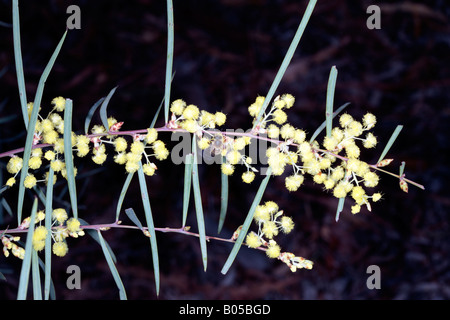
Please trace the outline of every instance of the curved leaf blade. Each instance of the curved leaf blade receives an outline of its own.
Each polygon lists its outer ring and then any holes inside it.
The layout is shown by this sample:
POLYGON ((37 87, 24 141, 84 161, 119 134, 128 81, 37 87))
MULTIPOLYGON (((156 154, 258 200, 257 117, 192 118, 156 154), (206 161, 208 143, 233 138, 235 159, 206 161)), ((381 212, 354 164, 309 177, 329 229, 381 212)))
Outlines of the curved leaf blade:
POLYGON ((66 99, 66 104, 64 114, 64 155, 66 167, 66 176, 71 204, 73 216, 74 218, 78 219, 78 211, 77 196, 75 180, 75 175, 73 159, 72 148, 72 99, 66 99))
POLYGON ((266 96, 262 107, 257 117, 255 122, 254 127, 258 124, 267 107, 272 99, 285 73, 296 50, 302 36, 306 28, 308 22, 311 16, 317 1, 318 0, 310 0, 297 30, 291 43, 285 56, 274 80, 266 96))
POLYGON ((120 276, 109 250, 111 249, 106 246, 106 242, 103 237, 100 231, 98 229, 97 233, 100 245, 101 245, 102 250, 107 262, 109 268, 111 272, 116 283, 117 287, 119 291, 119 296, 121 300, 127 300, 127 297, 125 289, 120 276))
POLYGON ((117 86, 116 86, 109 92, 107 96, 103 101, 100 108, 100 117, 104 127, 105 127, 108 132, 109 130, 108 119, 107 112, 107 108, 112 96, 115 92, 117 88, 117 86))
POLYGON ((67 32, 67 30, 63 35, 51 57, 40 78, 38 85, 30 118, 27 128, 27 133, 23 156, 23 165, 20 176, 18 199, 17 211, 18 225, 21 222, 24 198, 25 189, 24 185, 24 181, 28 173, 29 160, 31 153, 34 135, 34 131, 36 124, 39 110, 43 94, 45 83, 64 42, 67 32))
POLYGON ((17 300, 26 300, 29 278, 30 270, 31 266, 32 252, 34 249, 32 245, 32 240, 34 232, 35 221, 37 210, 37 198, 35 198, 33 204, 30 220, 29 229, 27 233, 27 237, 25 245, 25 255, 22 263, 19 282, 18 292, 17 296, 17 300))
POLYGON ((221 271, 222 274, 226 274, 231 266, 236 257, 243 242, 247 234, 249 228, 253 220, 254 213, 261 200, 271 175, 271 171, 270 166, 266 173, 266 177, 263 180, 252 203, 251 207, 243 224, 238 237, 221 271))
POLYGON ((204 217, 200 187, 199 179, 198 166, 198 162, 197 158, 198 154, 197 150, 196 139, 197 138, 193 137, 192 147, 193 151, 192 179, 195 207, 196 209, 196 215, 198 227, 200 245, 202 256, 202 260, 204 268, 205 272, 207 268, 207 252, 206 237, 204 217))
POLYGON ((150 234, 150 240, 152 256, 154 270, 155 282, 156 293, 159 297, 160 282, 159 259, 157 243, 154 223, 153 221, 152 212, 148 195, 148 191, 144 173, 142 167, 142 163, 140 163, 140 167, 138 171, 138 175, 143 205, 147 224, 148 230, 150 234))
POLYGON ((326 133, 327 137, 331 137, 332 126, 333 112, 334 99, 335 89, 338 72, 335 66, 333 66, 330 71, 328 83, 327 87, 326 106, 326 133))
POLYGON ((185 227, 187 216, 189 204, 192 180, 193 154, 191 153, 187 155, 186 154, 185 163, 184 188, 183 193, 183 201, 182 222, 182 226, 185 227))

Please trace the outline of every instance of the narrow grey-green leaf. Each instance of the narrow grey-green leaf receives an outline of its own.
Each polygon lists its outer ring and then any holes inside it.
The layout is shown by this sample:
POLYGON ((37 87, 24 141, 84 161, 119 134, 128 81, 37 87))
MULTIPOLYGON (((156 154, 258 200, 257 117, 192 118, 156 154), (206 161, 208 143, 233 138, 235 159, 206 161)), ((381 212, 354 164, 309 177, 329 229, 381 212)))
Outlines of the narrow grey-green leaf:
POLYGON ((64 115, 64 152, 66 172, 66 177, 71 203, 72 210, 74 218, 78 219, 78 211, 77 196, 75 180, 75 175, 73 159, 72 146, 72 99, 66 99, 64 115))
MULTIPOLYGON (((98 243, 100 244, 100 240, 98 236, 97 231, 93 229, 84 229, 85 232, 90 236, 98 243)), ((114 263, 117 263, 117 259, 114 253, 111 248, 107 242, 105 242, 105 244, 108 250, 110 255, 112 258, 114 263)), ((88 226, 89 224, 84 220, 80 218, 79 219, 79 220, 82 226, 88 226)))
POLYGON ((333 113, 334 98, 336 82, 338 72, 335 66, 333 66, 330 71, 328 83, 327 87, 326 106, 326 133, 327 137, 331 137, 333 113))
POLYGON ((28 115, 27 104, 27 99, 25 82, 24 78, 23 63, 21 49, 20 23, 20 18, 19 11, 18 0, 13 0, 12 14, 13 16, 13 35, 14 53, 18 85, 21 107, 24 123, 26 128, 28 128, 29 119, 28 115))
POLYGON ((389 151, 395 141, 403 128, 403 126, 402 125, 398 125, 391 136, 382 153, 377 163, 380 163, 384 158, 389 151))
POLYGON ((119 197, 118 202, 116 209, 116 221, 119 220, 119 217, 123 202, 128 189, 131 181, 134 175, 134 173, 132 172, 128 173, 128 174, 123 186, 119 197))
POLYGON ((148 230, 150 234, 150 240, 152 256, 154 270, 155 282, 156 293, 159 297, 160 282, 159 261, 158 249, 156 238, 155 228, 153 220, 147 186, 144 173, 142 167, 142 163, 140 163, 140 167, 138 171, 138 174, 142 200, 146 219, 148 230))
POLYGON ((316 4, 317 0, 310 0, 297 30, 291 43, 285 56, 274 80, 266 96, 263 104, 254 124, 255 127, 260 120, 266 109, 273 97, 287 69, 294 54, 309 20, 316 4))
POLYGON ((17 300, 26 300, 27 293, 28 287, 30 270, 31 266, 32 252, 34 249, 32 245, 32 240, 34 232, 35 221, 37 210, 37 205, 38 201, 35 197, 33 204, 30 218, 30 222, 25 245, 25 253, 22 265, 20 274, 18 292, 17 296, 17 300))
POLYGON ((106 245, 106 242, 103 237, 100 231, 97 231, 99 242, 102 248, 103 253, 105 257, 109 268, 112 274, 119 292, 119 296, 121 300, 127 300, 127 297, 125 289, 118 271, 113 260, 112 256, 110 255, 110 251, 106 245))
POLYGON ((48 234, 45 240, 45 246, 44 251, 45 259, 44 282, 44 299, 48 300, 50 296, 51 284, 51 256, 52 252, 51 245, 52 238, 51 236, 52 218, 53 206, 52 208, 53 196, 53 189, 54 171, 50 166, 49 170, 47 186, 46 191, 45 216, 45 226, 47 230, 48 234))
POLYGON ((182 226, 185 227, 187 216, 189 205, 190 196, 192 181, 193 154, 191 153, 187 155, 186 154, 185 163, 184 188, 183 193, 182 226))
POLYGON ((100 117, 104 127, 105 127, 108 132, 109 130, 108 119, 107 112, 107 108, 109 103, 112 96, 115 92, 117 88, 117 86, 111 90, 105 99, 104 99, 100 108, 100 117))
MULTIPOLYGON (((316 130, 311 137, 309 142, 311 143, 315 142, 314 141, 321 132, 325 129, 326 125, 326 119, 316 130)), ((343 110, 351 103, 347 102, 341 106, 334 112, 332 117, 333 119, 343 110)))
POLYGON ((129 218, 139 229, 144 230, 144 229, 141 223, 137 217, 133 209, 131 208, 129 208, 124 211, 129 218))
POLYGON ((339 198, 338 204, 336 212, 335 221, 338 222, 340 215, 340 214, 342 211, 343 210, 345 201, 345 197, 343 198, 339 198))
POLYGON ((168 123, 169 119, 169 112, 170 98, 172 75, 173 62, 174 46, 174 26, 173 5, 172 0, 167 0, 167 25, 168 29, 167 44, 166 70, 165 81, 165 93, 164 97, 165 113, 165 123, 168 123))
POLYGON ((25 191, 24 182, 25 179, 28 174, 29 160, 31 153, 36 123, 46 81, 50 72, 59 53, 67 33, 67 30, 63 35, 51 57, 40 78, 36 92, 33 107, 30 118, 27 128, 27 133, 24 150, 23 157, 23 165, 20 176, 18 199, 17 211, 18 225, 21 221, 24 199, 24 195, 25 191))
POLYGON ((201 250, 204 269, 205 272, 207 268, 207 251, 206 238, 204 216, 202 202, 200 187, 199 179, 198 164, 198 154, 197 150, 196 137, 193 137, 192 144, 193 157, 192 174, 192 182, 196 213, 197 222, 199 235, 200 246, 201 250))
MULTIPOLYGON (((50 279, 50 286, 49 290, 50 294, 49 293, 49 298, 46 298, 47 301, 50 297, 51 300, 55 300, 56 298, 55 289, 54 284, 51 278, 50 279)), ((46 266, 44 262, 38 256, 39 265, 41 269, 45 272, 46 266)), ((45 300, 45 297, 44 298, 45 300)))
POLYGON ((243 224, 238 237, 221 271, 222 274, 226 274, 231 266, 236 257, 245 238, 247 234, 249 228, 253 220, 254 213, 261 200, 263 195, 266 188, 272 172, 270 166, 266 172, 266 176, 261 183, 253 201, 250 209, 243 224))
POLYGON ((42 300, 41 281, 40 281, 39 260, 37 253, 37 251, 33 249, 32 252, 32 263, 31 261, 32 267, 32 273, 33 293, 33 299, 36 300, 42 300))
POLYGON ((399 175, 400 179, 402 177, 404 173, 405 165, 406 164, 403 160, 401 163, 401 165, 399 169, 399 175))
POLYGON ((228 188, 229 190, 228 183, 228 175, 227 175, 222 172, 221 173, 221 195, 220 200, 221 198, 220 207, 220 213, 218 227, 218 231, 216 232, 220 233, 223 227, 227 212, 228 202, 228 192, 229 194, 228 188))
POLYGON ((160 104, 156 112, 155 113, 155 114, 149 127, 151 129, 152 127, 153 129, 155 125, 160 112, 164 103, 164 99, 165 101, 164 97, 160 104))
POLYGON ((94 114, 97 109, 105 99, 103 96, 102 98, 97 101, 90 109, 86 117, 85 122, 84 128, 85 134, 88 134, 89 132, 89 128, 92 118, 94 114))

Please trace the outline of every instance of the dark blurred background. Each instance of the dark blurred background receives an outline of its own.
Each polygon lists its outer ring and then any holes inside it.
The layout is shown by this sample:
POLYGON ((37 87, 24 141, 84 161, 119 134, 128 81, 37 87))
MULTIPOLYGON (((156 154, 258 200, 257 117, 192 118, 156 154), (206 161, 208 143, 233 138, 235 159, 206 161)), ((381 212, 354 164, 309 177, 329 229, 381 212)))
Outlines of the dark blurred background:
MULTIPOLYGON (((359 119, 367 110, 377 115, 378 149, 364 153, 362 159, 374 163, 398 123, 405 127, 387 157, 396 159, 388 168, 395 173, 405 160, 407 177, 426 186, 425 192, 411 185, 408 194, 401 191, 395 178, 383 175, 378 189, 384 194, 383 201, 374 204, 371 213, 364 210, 354 217, 350 212, 349 200, 338 224, 334 220, 337 200, 309 180, 299 191, 290 194, 285 190, 283 177, 273 177, 262 201, 274 200, 297 224, 292 234, 279 237, 283 249, 313 260, 314 268, 293 273, 281 262, 268 259, 263 253, 243 248, 226 276, 219 273, 232 246, 212 240, 208 245, 208 271, 203 272, 198 239, 175 234, 157 234, 161 271, 161 299, 446 299, 450 298, 449 213, 447 138, 449 134, 450 88, 450 7, 444 0, 424 1, 334 1, 319 1, 278 91, 296 96, 296 106, 288 112, 291 123, 312 133, 324 119, 326 88, 330 68, 335 64, 339 71, 335 100, 337 106, 350 102, 347 111, 359 119), (372 4, 381 6, 381 30, 368 30, 366 8, 372 4), (366 286, 368 265, 378 265, 381 269, 381 290, 369 290, 366 286)), ((28 100, 32 101, 41 74, 66 27, 67 7, 74 3, 81 8, 81 30, 70 30, 46 85, 43 100, 43 115, 49 110, 51 98, 61 95, 74 100, 74 131, 82 132, 85 118, 91 106, 114 87, 119 86, 108 107, 108 112, 124 123, 123 130, 144 128, 149 125, 164 93, 167 30, 165 1, 47 1, 20 1, 22 49, 28 100)), ((309 1, 230 0, 212 1, 174 0, 175 45, 172 99, 181 98, 211 112, 221 110, 228 115, 226 127, 247 129, 252 125, 246 109, 257 96, 267 93, 309 1)), ((101 250, 95 241, 87 236, 80 239, 69 239, 69 255, 53 259, 53 277, 57 299, 118 299, 118 292, 101 250), (72 264, 80 265, 82 275, 82 290, 68 290, 66 268, 72 264)), ((79 177, 77 182, 81 217, 91 223, 109 223, 114 221, 117 199, 126 176, 122 168, 111 161, 99 167, 86 160, 78 161, 79 177)), ((25 138, 20 110, 14 60, 11 21, 11 1, 0 0, 0 70, 5 71, 0 80, 1 118, 14 114, 16 118, 0 126, 0 152, 23 146, 25 138)), ((130 299, 156 299, 149 241, 139 231, 113 230, 103 234, 118 258, 117 266, 130 299)), ((159 173, 147 181, 156 226, 180 227, 184 167, 165 162, 158 163, 159 173)), ((261 178, 249 186, 242 183, 239 170, 230 180, 230 200, 227 219, 221 236, 228 238, 244 220, 261 178)), ((217 166, 202 166, 201 182, 207 234, 216 235, 220 198, 220 172, 217 166)), ((0 268, 8 280, 0 282, 0 297, 7 300, 16 298, 20 264, 15 257, 0 259, 0 268)), ((134 180, 122 208, 132 207, 144 222, 138 183, 134 180)), ((62 184, 56 187, 55 207, 68 205, 68 196, 62 184)), ((2 194, 14 211, 17 201, 17 187, 2 194)), ((16 221, 4 213, 1 229, 15 226, 16 221)), ((197 230, 192 203, 187 223, 197 230)), ((122 214, 123 223, 132 223, 122 214)), ((171 146, 168 134, 163 139, 171 146)))

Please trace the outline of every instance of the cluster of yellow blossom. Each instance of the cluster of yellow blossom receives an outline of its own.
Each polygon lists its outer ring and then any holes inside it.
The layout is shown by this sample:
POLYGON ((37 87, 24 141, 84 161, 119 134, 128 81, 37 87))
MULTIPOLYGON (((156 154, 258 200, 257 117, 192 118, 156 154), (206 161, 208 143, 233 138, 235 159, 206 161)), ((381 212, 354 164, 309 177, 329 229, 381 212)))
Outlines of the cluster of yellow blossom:
MULTIPOLYGON (((264 114, 261 120, 255 125, 254 133, 265 133, 277 145, 267 149, 266 154, 269 166, 272 170, 273 175, 280 176, 291 166, 294 172, 285 178, 285 185, 288 191, 296 191, 303 183, 305 174, 311 175, 315 183, 322 184, 325 190, 330 190, 335 197, 343 198, 350 194, 355 202, 352 208, 352 214, 361 211, 361 206, 366 205, 371 210, 369 199, 375 202, 382 198, 380 193, 368 195, 363 187, 370 188, 377 186, 379 179, 378 175, 372 170, 370 165, 360 159, 360 147, 356 144, 359 140, 364 148, 374 148, 377 143, 377 138, 369 131, 376 125, 376 117, 370 113, 366 113, 361 121, 357 121, 350 115, 346 113, 339 117, 339 127, 332 128, 331 135, 324 138, 322 150, 317 140, 311 143, 305 140, 307 135, 304 130, 296 128, 287 122, 287 116, 283 109, 289 109, 295 103, 295 98, 289 94, 285 94, 275 99, 269 112, 264 114), (343 150, 346 155, 339 155, 343 150)), ((264 102, 264 97, 258 97, 249 108, 250 115, 256 118, 264 102)))
MULTIPOLYGON (((66 238, 71 237, 76 238, 85 234, 83 230, 80 227, 81 225, 79 220, 74 218, 69 219, 66 210, 62 208, 55 208, 52 213, 52 225, 50 231, 50 235, 53 241, 52 250, 55 255, 62 257, 66 255, 68 251, 68 248, 66 238)), ((33 250, 40 251, 45 248, 45 241, 49 234, 49 230, 41 224, 45 217, 45 213, 41 210, 36 213, 35 222, 36 226, 33 233, 32 242, 33 250)), ((7 258, 9 255, 9 249, 18 258, 23 259, 25 252, 24 248, 20 247, 12 241, 19 241, 21 237, 13 237, 4 233, 1 238, 3 245, 3 253, 7 258)), ((29 228, 30 224, 30 217, 26 217, 17 228, 25 230, 29 228)))
POLYGON ((208 149, 213 154, 221 155, 225 160, 221 166, 222 172, 227 175, 232 175, 235 169, 235 165, 241 163, 245 165, 247 169, 242 175, 242 180, 246 183, 250 183, 254 180, 256 169, 250 165, 253 163, 251 158, 242 154, 242 151, 251 141, 250 137, 244 136, 233 139, 220 133, 210 132, 205 129, 214 129, 218 126, 222 126, 226 120, 226 115, 220 111, 213 114, 204 110, 199 110, 197 106, 191 104, 187 105, 185 101, 180 98, 172 102, 170 109, 172 116, 170 121, 168 127, 174 129, 180 128, 195 134, 198 140, 197 144, 200 149, 204 150, 208 149))
MULTIPOLYGON (((30 169, 37 170, 43 165, 43 159, 49 161, 51 167, 55 172, 59 172, 65 179, 66 175, 66 170, 64 161, 62 160, 64 152, 64 140, 62 136, 64 132, 64 120, 58 112, 63 112, 65 108, 65 99, 62 97, 57 97, 52 100, 53 108, 44 119, 39 113, 34 133, 33 146, 37 146, 40 143, 52 145, 49 149, 44 152, 43 148, 33 147, 28 164, 30 169)), ((23 166, 23 160, 20 156, 13 155, 10 159, 7 165, 7 171, 14 175, 7 180, 6 185, 10 187, 16 183, 16 177, 23 166)), ((72 132, 72 145, 79 145, 78 155, 83 156, 87 154, 89 150, 87 146, 89 139, 84 136, 78 136, 72 132)), ((24 181, 25 188, 33 188, 39 181, 33 173, 28 173, 24 181)), ((33 102, 27 104, 29 117, 33 108, 33 102)), ((43 177, 42 181, 48 181, 48 172, 43 177)), ((53 182, 56 183, 56 176, 53 182)))
POLYGON ((214 114, 204 110, 199 110, 199 108, 192 104, 187 105, 185 101, 181 99, 177 99, 171 103, 170 110, 172 114, 171 119, 168 124, 168 127, 174 129, 181 128, 191 133, 199 133, 206 128, 213 129, 217 126, 221 126, 225 123, 226 119, 226 115, 221 112, 217 112, 214 114))
MULTIPOLYGON (((66 210, 62 208, 53 209, 52 216, 52 221, 51 236, 53 241, 52 250, 55 255, 62 257, 66 255, 68 251, 68 246, 66 240, 68 236, 76 238, 84 235, 84 231, 80 227, 80 223, 78 219, 72 218, 68 219, 68 216, 66 210)), ((34 250, 39 251, 43 250, 45 246, 45 240, 48 235, 48 231, 45 226, 41 225, 41 221, 46 217, 43 211, 39 211, 37 214, 36 221, 39 225, 35 229, 33 234, 32 243, 34 250)), ((25 229, 29 226, 29 216, 21 224, 20 228, 25 229)))
POLYGON ((270 258, 277 258, 288 265, 293 272, 295 272, 297 268, 304 268, 311 269, 313 263, 310 261, 287 252, 281 252, 281 248, 274 239, 279 233, 281 231, 286 234, 292 231, 294 227, 294 223, 290 217, 284 215, 284 213, 274 201, 268 201, 261 205, 257 205, 253 218, 258 226, 258 232, 250 231, 246 237, 246 245, 250 248, 257 248, 261 247, 265 248, 266 255, 270 258))
MULTIPOLYGON (((136 172, 140 167, 141 161, 144 157, 146 162, 142 165, 145 175, 153 176, 157 168, 156 164, 150 161, 150 156, 154 156, 158 160, 164 160, 169 156, 169 152, 163 141, 157 140, 158 136, 157 130, 153 128, 147 130, 147 134, 137 134, 133 135, 133 140, 130 144, 124 137, 116 135, 109 135, 105 138, 109 140, 103 140, 99 137, 93 139, 94 143, 93 158, 94 162, 101 164, 106 160, 106 150, 105 143, 112 144, 116 153, 114 157, 114 161, 119 164, 124 165, 127 172, 131 173, 136 172), (146 151, 148 150, 153 150, 150 152, 146 151)), ((93 133, 96 134, 106 133, 104 126, 98 125, 93 127, 93 133)), ((110 132, 114 132, 111 130, 118 121, 111 117, 108 120, 110 127, 110 132)))
POLYGON ((20 240, 20 237, 16 236, 15 237, 8 235, 5 234, 1 236, 1 240, 3 245, 3 252, 6 258, 7 257, 8 257, 10 253, 8 250, 10 250, 13 255, 20 259, 24 259, 25 252, 24 248, 23 248, 19 246, 15 243, 12 241, 16 241, 16 242, 20 240))
MULTIPOLYGON (((136 172, 139 168, 140 162, 145 155, 146 163, 142 165, 145 174, 152 176, 158 167, 148 158, 153 155, 159 160, 164 160, 170 155, 163 141, 157 140, 158 132, 154 129, 149 129, 146 135, 135 134, 129 150, 127 153, 128 141, 117 133, 124 122, 119 122, 112 117, 108 117, 109 132, 103 125, 93 125, 90 135, 76 134, 72 131, 72 150, 79 157, 85 157, 92 149, 92 161, 97 164, 102 164, 107 160, 106 148, 105 144, 112 144, 117 152, 113 159, 116 163, 125 165, 126 172, 136 172), (148 154, 145 149, 153 149, 148 154)), ((60 173, 65 179, 67 175, 66 166, 64 159, 64 120, 58 112, 64 111, 65 101, 64 97, 58 97, 51 100, 54 107, 45 119, 38 115, 34 136, 33 147, 29 161, 29 168, 34 171, 42 167, 43 161, 47 160, 55 173, 60 173), (43 143, 42 147, 37 145, 43 143)), ((23 166, 23 159, 16 155, 12 155, 7 165, 7 171, 13 175, 6 181, 6 186, 11 187, 16 183, 16 178, 23 166)), ((32 188, 40 181, 48 182, 48 172, 43 176, 42 180, 38 180, 33 172, 29 172, 25 178, 24 183, 25 188, 32 188)), ((30 115, 34 104, 28 103, 28 111, 30 115)), ((218 115, 216 123, 224 122, 218 115)), ((56 182, 56 175, 52 181, 56 182)), ((75 167, 75 172, 75 176, 78 168, 75 167)))

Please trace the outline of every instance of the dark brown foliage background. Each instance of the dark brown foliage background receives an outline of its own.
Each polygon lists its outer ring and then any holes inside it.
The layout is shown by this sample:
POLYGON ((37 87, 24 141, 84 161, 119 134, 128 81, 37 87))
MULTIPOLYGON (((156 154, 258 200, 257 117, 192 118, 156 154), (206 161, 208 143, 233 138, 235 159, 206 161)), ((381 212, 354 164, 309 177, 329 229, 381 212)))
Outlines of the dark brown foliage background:
MULTIPOLYGON (((315 261, 314 270, 291 273, 285 265, 268 259, 261 253, 243 248, 226 276, 219 273, 232 246, 218 242, 208 243, 208 272, 203 272, 197 238, 157 233, 161 267, 161 299, 448 299, 450 295, 449 231, 448 160, 450 57, 450 7, 442 0, 422 2, 396 1, 335 1, 319 1, 297 51, 278 91, 295 94, 296 104, 289 114, 291 123, 312 133, 324 119, 326 88, 330 67, 336 65, 339 71, 335 104, 351 103, 347 110, 357 118, 369 110, 378 116, 375 132, 380 142, 375 152, 369 151, 362 158, 374 163, 397 124, 404 124, 404 129, 388 156, 396 159, 389 169, 395 172, 402 161, 406 161, 406 176, 426 186, 425 192, 410 185, 410 194, 403 193, 393 177, 382 175, 380 187, 385 199, 373 206, 373 211, 352 216, 347 206, 338 223, 334 221, 337 200, 309 181, 296 193, 287 193, 282 177, 273 178, 263 199, 276 201, 296 223, 294 232, 280 238, 282 248, 315 261), (381 30, 368 30, 366 8, 371 4, 381 5, 381 30), (368 290, 366 268, 373 263, 381 268, 381 290, 368 290)), ((44 90, 43 109, 48 110, 52 98, 61 95, 74 100, 74 130, 82 133, 85 117, 90 107, 114 87, 119 86, 108 108, 109 113, 125 123, 124 130, 148 127, 164 93, 166 46, 166 10, 164 1, 54 1, 21 1, 20 6, 23 57, 28 99, 32 101, 42 71, 66 27, 67 5, 76 4, 81 7, 81 30, 70 30, 44 90)), ((211 111, 221 110, 228 115, 227 128, 246 128, 251 126, 247 108, 257 96, 266 94, 302 17, 307 1, 224 0, 218 1, 191 1, 175 1, 175 51, 172 99, 180 98, 211 111)), ((118 293, 99 246, 87 236, 69 242, 70 251, 67 257, 53 259, 53 278, 58 299, 118 299, 118 293), (69 264, 79 265, 82 273, 82 290, 68 290, 66 269, 69 264)), ((81 217, 91 223, 113 223, 117 199, 126 176, 122 168, 111 162, 99 167, 81 159, 77 184, 81 217)), ((117 266, 130 299, 155 299, 154 284, 149 242, 138 231, 112 230, 103 234, 118 258, 117 266)), ((23 146, 25 139, 17 89, 11 28, 2 26, 0 30, 0 66, 5 72, 0 79, 1 118, 15 113, 15 119, 0 126, 0 152, 23 146)), ((158 164, 158 175, 148 180, 156 226, 179 227, 181 222, 183 167, 166 162, 158 164)), ((248 186, 240 182, 240 173, 231 178, 229 213, 222 236, 228 238, 243 221, 260 180, 248 186)), ((201 182, 208 234, 215 235, 219 212, 220 176, 218 167, 203 166, 201 182)), ((0 284, 0 298, 15 299, 21 263, 10 257, 0 259, 0 269, 8 279, 0 284)), ((138 184, 133 182, 123 208, 133 207, 144 222, 138 184)), ((11 2, 2 0, 0 4, 0 21, 11 24, 11 2)), ((17 188, 2 194, 15 209, 17 188)), ((15 225, 15 220, 5 215, 0 229, 15 225)), ((68 205, 66 193, 56 199, 55 207, 68 205)), ((188 220, 195 230, 195 215, 192 209, 188 220)), ((63 185, 58 185, 57 195, 63 192, 63 185)), ((171 144, 168 134, 164 141, 171 144)), ((124 223, 130 223, 123 213, 124 223)))

